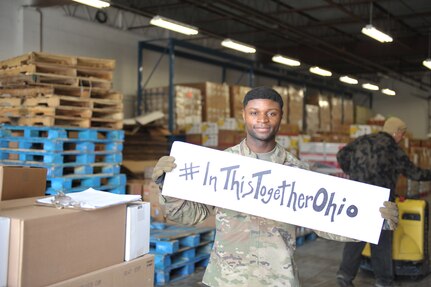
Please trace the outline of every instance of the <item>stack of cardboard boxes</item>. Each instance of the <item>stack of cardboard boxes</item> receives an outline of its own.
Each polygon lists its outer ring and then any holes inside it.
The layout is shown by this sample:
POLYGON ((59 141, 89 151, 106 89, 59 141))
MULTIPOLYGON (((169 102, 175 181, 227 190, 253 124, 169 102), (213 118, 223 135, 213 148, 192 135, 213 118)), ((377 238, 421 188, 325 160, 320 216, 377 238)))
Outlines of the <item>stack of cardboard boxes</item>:
POLYGON ((39 168, 1 166, 0 171, 1 177, 0 206, 0 286, 54 286, 58 287, 81 286, 154 286, 154 255, 144 254, 149 252, 149 204, 141 202, 130 204, 120 204, 89 211, 77 209, 60 209, 49 206, 36 205, 36 199, 45 194, 46 170, 39 168))

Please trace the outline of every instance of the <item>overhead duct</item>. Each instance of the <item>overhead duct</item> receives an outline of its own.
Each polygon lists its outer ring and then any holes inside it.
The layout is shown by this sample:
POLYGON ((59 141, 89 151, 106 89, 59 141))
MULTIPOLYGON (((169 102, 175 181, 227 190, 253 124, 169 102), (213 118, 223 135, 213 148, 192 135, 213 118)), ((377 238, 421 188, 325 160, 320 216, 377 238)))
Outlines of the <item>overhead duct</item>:
POLYGON ((24 0, 23 2, 23 6, 37 7, 40 8, 54 6, 65 5, 72 4, 73 1, 71 0, 24 0))

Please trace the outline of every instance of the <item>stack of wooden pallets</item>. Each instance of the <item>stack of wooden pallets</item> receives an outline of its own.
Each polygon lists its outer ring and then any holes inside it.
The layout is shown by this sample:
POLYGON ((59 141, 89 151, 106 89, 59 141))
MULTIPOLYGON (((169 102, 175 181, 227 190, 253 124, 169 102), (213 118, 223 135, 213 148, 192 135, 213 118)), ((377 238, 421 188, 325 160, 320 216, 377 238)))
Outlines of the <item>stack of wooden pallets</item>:
POLYGON ((112 82, 115 60, 50 54, 34 52, 28 54, 5 60, 0 62, 0 122, 15 125, 22 125, 63 126, 87 128, 93 127, 99 128, 123 129, 123 95, 112 90, 112 82))

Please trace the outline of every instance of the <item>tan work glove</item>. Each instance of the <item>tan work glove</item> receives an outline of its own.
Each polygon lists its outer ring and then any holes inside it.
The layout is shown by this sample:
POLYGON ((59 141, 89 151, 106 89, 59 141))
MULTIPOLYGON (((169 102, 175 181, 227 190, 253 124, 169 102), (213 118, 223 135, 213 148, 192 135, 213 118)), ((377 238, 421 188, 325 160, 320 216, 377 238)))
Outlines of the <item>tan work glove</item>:
POLYGON ((384 218, 387 222, 389 226, 390 230, 394 230, 397 228, 398 220, 398 208, 395 202, 385 201, 384 204, 385 207, 381 207, 379 210, 381 214, 382 218, 384 218))
POLYGON ((156 182, 164 173, 172 171, 176 166, 175 162, 174 164, 175 158, 171 156, 164 156, 160 158, 157 163, 153 170, 152 176, 152 180, 156 182))

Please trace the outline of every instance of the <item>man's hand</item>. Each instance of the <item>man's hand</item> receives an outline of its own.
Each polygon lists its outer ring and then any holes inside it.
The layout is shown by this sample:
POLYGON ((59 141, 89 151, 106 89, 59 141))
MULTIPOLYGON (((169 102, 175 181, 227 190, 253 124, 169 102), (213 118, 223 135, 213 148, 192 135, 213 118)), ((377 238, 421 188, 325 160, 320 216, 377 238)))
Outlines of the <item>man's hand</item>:
POLYGON ((397 226, 398 222, 398 208, 395 202, 385 201, 384 204, 385 207, 381 207, 379 210, 381 214, 382 218, 386 219, 389 225, 390 229, 391 230, 395 230, 397 226))
POLYGON ((176 166, 175 162, 174 164, 175 158, 171 156, 164 156, 160 158, 157 163, 153 170, 152 176, 152 180, 155 181, 161 176, 165 173, 168 172, 172 171, 176 166))

